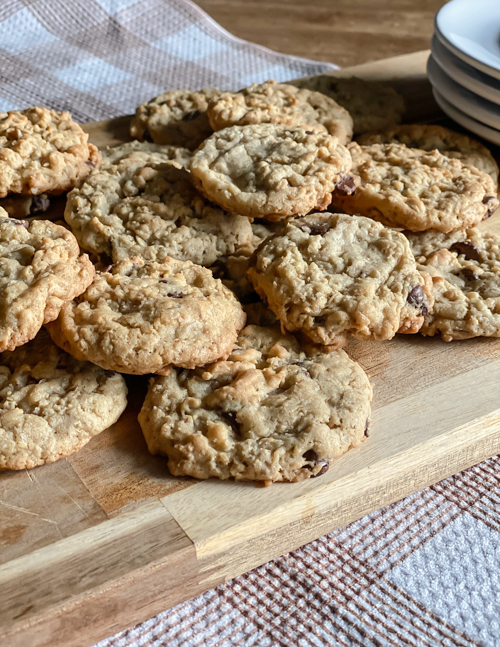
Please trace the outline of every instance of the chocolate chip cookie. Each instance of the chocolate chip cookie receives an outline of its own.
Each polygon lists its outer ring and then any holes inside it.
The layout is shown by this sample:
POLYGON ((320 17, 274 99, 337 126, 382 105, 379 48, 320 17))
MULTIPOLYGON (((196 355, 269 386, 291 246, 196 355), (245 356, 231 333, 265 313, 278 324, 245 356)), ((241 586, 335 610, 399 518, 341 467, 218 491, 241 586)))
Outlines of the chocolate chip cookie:
POLYGON ((207 113, 212 127, 216 131, 231 126, 254 125, 264 123, 282 124, 291 127, 302 127, 307 130, 323 132, 336 136, 341 144, 351 141, 353 132, 352 119, 348 112, 333 100, 323 94, 305 89, 299 89, 291 85, 271 80, 261 84, 256 83, 237 93, 224 93, 210 102, 207 113))
POLYGON ((78 244, 74 236, 65 228, 45 220, 29 222, 8 218, 0 218, 0 352, 11 350, 33 339, 43 324, 55 319, 64 305, 83 292, 91 284, 95 271, 87 255, 81 255, 78 244))
POLYGON ((88 142, 88 136, 67 112, 60 113, 41 107, 34 107, 26 110, 0 113, 0 198, 4 198, 10 193, 20 193, 34 195, 49 193, 57 194, 71 189, 79 179, 88 174, 91 168, 99 166, 101 158, 97 148, 88 142))
POLYGON ((173 370, 167 376, 151 380, 149 391, 138 418, 151 453, 167 455, 169 471, 175 475, 188 475, 203 479, 211 477, 266 481, 299 481, 324 474, 330 467, 331 461, 364 441, 370 410, 372 388, 364 371, 342 351, 324 353, 314 350, 307 353, 291 335, 283 335, 278 329, 248 326, 241 333, 228 359, 196 370, 173 370))
POLYGON ((166 144, 185 147, 191 150, 196 149, 213 131, 209 123, 207 112, 208 102, 218 96, 219 92, 212 88, 206 88, 196 92, 185 90, 175 90, 164 93, 142 104, 137 108, 135 116, 131 122, 130 133, 132 137, 141 140, 151 141, 157 144, 166 144))
POLYGON ((53 344, 47 332, 42 329, 34 340, 11 352, 4 352, 0 357, 0 470, 7 469, 18 470, 31 468, 58 460, 75 452, 86 444, 96 435, 116 422, 127 405, 127 388, 123 377, 117 373, 106 371, 88 362, 79 362, 53 344))
POLYGON ((208 202, 193 186, 189 172, 159 158, 156 154, 135 151, 123 157, 118 163, 93 172, 68 195, 65 217, 83 249, 98 255, 105 255, 115 262, 138 255, 147 260, 161 261, 169 256, 181 260, 190 260, 201 265, 210 266, 219 259, 244 252, 251 247, 253 238, 252 229, 248 218, 231 214, 208 202))
POLYGON ((338 139, 327 134, 271 124, 260 124, 247 126, 234 126, 217 132, 207 139, 195 154, 191 163, 191 173, 196 184, 207 197, 229 211, 253 218, 263 217, 272 220, 279 220, 290 216, 306 214, 313 209, 324 209, 330 204, 332 191, 338 183, 343 181, 351 167, 351 158, 346 148, 338 143, 338 139))
POLYGON ((239 303, 231 292, 206 269, 192 263, 168 258, 161 263, 145 261, 138 257, 123 261, 97 274, 93 282, 83 295, 63 308, 59 318, 47 327, 55 343, 78 359, 90 361, 103 368, 136 375, 150 373, 167 374, 171 365, 193 368, 224 357, 229 354, 239 331, 245 324, 245 316, 239 303))
POLYGON ((436 232, 427 232, 420 234, 407 234, 419 267, 431 276, 434 304, 426 316, 420 332, 430 336, 438 334, 446 341, 465 339, 478 336, 500 337, 500 236, 490 233, 480 232, 476 228, 447 235, 436 232))
POLYGON ((368 131, 379 130, 401 122, 405 107, 404 101, 401 95, 393 88, 384 84, 353 77, 339 78, 327 75, 322 75, 308 79, 292 81, 295 86, 323 93, 334 100, 348 111, 353 120, 353 129, 355 135, 368 131))
POLYGON ((393 126, 379 133, 368 133, 357 138, 358 143, 362 145, 401 143, 410 148, 417 148, 427 151, 438 150, 448 157, 459 159, 466 166, 470 165, 491 176, 497 188, 499 170, 496 162, 488 149, 477 141, 467 136, 437 125, 417 124, 393 126))
POLYGON ((357 214, 373 218, 388 226, 399 227, 416 232, 432 229, 446 233, 476 225, 495 211, 498 205, 494 183, 490 176, 471 166, 465 166, 457 159, 452 159, 436 150, 428 152, 407 147, 403 144, 374 144, 363 147, 353 141, 348 147, 353 160, 352 176, 356 186, 355 191, 348 193, 341 189, 335 191, 332 197, 332 206, 350 214, 357 214))
POLYGON ((346 344, 350 334, 358 339, 389 340, 398 332, 414 333, 418 331, 432 304, 429 281, 418 270, 408 242, 404 235, 367 218, 336 214, 315 214, 288 221, 282 231, 265 241, 256 252, 254 266, 249 269, 248 274, 257 292, 265 299, 284 327, 291 331, 301 331, 315 342, 337 348, 346 344))

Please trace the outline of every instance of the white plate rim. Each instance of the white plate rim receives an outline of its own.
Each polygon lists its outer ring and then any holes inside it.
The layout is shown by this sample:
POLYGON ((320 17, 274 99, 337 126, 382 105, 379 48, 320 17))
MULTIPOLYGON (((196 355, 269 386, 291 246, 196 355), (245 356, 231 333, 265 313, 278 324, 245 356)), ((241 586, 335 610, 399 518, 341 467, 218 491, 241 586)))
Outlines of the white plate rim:
POLYGON ((436 34, 434 34, 431 40, 431 50, 433 58, 438 64, 448 75, 453 80, 467 89, 490 101, 500 104, 500 80, 488 76, 493 84, 498 84, 498 89, 493 87, 479 77, 485 74, 456 56, 441 43, 436 34), (468 70, 461 67, 466 66, 468 70))
POLYGON ((452 105, 475 120, 488 126, 494 129, 500 128, 500 106, 488 101, 469 91, 452 80, 438 64, 431 55, 428 60, 427 67, 427 75, 432 85, 437 88, 441 95, 452 105), (488 103, 499 111, 498 115, 486 105, 488 103))
POLYGON ((470 56, 452 44, 441 32, 437 24, 437 15, 436 17, 434 27, 434 32, 437 36, 442 44, 449 50, 459 58, 473 67, 484 73, 497 79, 500 79, 500 71, 470 56))
POLYGON ((479 122, 457 109, 444 98, 434 86, 432 89, 434 97, 440 108, 453 120, 468 130, 486 140, 499 146, 500 146, 500 132, 485 125, 479 122))

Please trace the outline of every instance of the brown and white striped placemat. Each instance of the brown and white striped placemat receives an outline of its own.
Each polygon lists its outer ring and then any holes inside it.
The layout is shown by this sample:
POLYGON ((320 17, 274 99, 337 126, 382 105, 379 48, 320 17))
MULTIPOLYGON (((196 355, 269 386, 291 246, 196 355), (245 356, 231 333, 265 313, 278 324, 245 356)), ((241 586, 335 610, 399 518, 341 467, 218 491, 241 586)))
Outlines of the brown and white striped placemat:
MULTIPOLYGON (((496 457, 384 509, 100 643, 97 647, 192 647, 353 646, 498 647, 500 643, 500 458, 496 457)), ((133 112, 137 104, 165 90, 181 87, 198 88, 211 85, 224 89, 233 89, 273 77, 281 81, 336 69, 331 65, 282 55, 242 41, 228 34, 189 0, 0 0, 0 111, 40 104, 71 111, 78 121, 98 120, 133 112)))

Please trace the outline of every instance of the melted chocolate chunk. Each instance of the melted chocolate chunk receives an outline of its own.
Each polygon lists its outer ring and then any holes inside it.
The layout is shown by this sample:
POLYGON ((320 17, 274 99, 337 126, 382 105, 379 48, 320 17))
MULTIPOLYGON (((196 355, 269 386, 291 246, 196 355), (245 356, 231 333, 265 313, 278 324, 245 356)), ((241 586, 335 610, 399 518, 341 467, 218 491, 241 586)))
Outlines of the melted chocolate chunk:
POLYGON ((462 242, 458 242, 450 247, 450 251, 455 251, 459 255, 464 255, 465 259, 468 260, 481 261, 479 250, 475 244, 470 241, 464 241, 462 242))
POLYGON ((331 228, 330 224, 326 223, 322 223, 313 225, 307 224, 299 225, 299 229, 305 233, 308 233, 312 235, 323 235, 328 232, 331 228))
POLYGON ((424 298, 424 292, 422 286, 418 285, 413 288, 410 292, 407 297, 407 301, 410 305, 417 306, 421 306, 424 298))
POLYGON ((348 175, 344 175, 337 183, 335 189, 335 193, 339 195, 346 196, 354 194, 356 190, 356 186, 353 178, 348 175))
POLYGON ((45 211, 49 208, 50 204, 50 200, 47 196, 42 194, 42 195, 33 196, 30 209, 30 214, 35 215, 33 214, 41 213, 45 211))
POLYGON ((466 267, 468 268, 463 268, 460 272, 464 279, 471 281, 479 280, 479 275, 475 273, 473 269, 466 267))
POLYGON ((201 115, 201 111, 199 110, 193 110, 188 112, 182 117, 182 121, 189 121, 193 120, 197 118, 201 115))
POLYGON ((315 478, 320 476, 327 472, 329 468, 329 462, 324 459, 319 459, 317 453, 312 449, 307 451, 303 454, 303 458, 307 461, 313 463, 313 466, 307 466, 311 469, 316 466, 320 465, 321 467, 320 471, 316 474, 315 474, 310 478, 315 478))

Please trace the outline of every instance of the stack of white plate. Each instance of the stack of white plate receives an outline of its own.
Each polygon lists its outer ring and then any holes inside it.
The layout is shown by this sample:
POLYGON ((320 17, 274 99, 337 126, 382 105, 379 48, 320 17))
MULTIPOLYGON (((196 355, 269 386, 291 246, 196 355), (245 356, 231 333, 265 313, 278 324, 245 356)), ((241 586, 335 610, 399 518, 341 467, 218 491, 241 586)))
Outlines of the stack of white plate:
POLYGON ((431 44, 432 53, 429 59, 427 71, 436 101, 446 114, 464 127, 487 140, 500 146, 500 0, 453 0, 442 8, 436 16, 434 33, 431 44))

